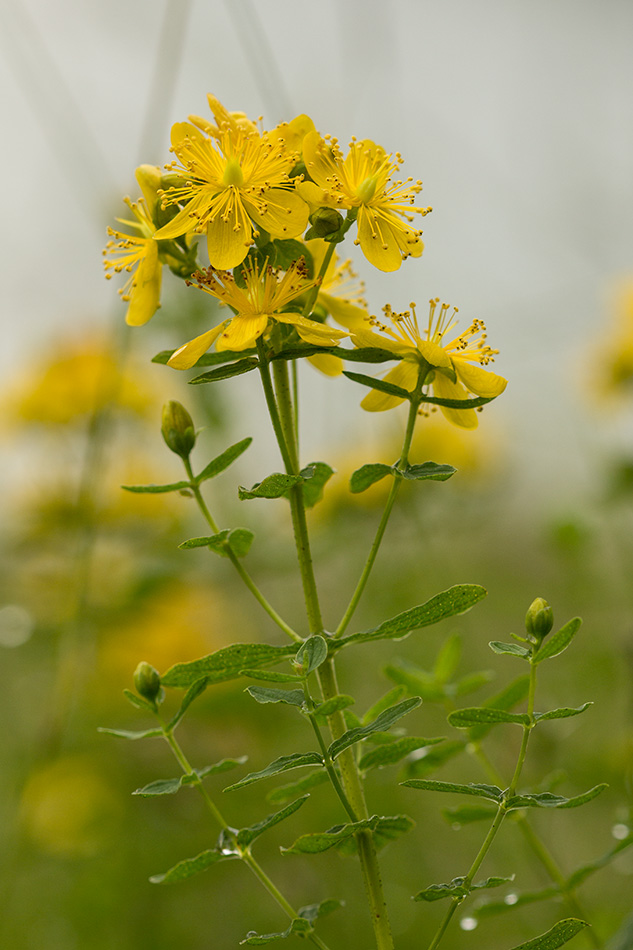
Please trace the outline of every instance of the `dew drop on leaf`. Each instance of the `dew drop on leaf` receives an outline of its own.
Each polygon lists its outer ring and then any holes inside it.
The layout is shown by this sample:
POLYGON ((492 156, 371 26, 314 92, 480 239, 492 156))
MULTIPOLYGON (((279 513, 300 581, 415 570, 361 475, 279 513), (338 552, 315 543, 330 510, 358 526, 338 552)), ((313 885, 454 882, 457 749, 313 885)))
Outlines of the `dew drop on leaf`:
POLYGON ((474 930, 478 926, 478 922, 475 918, 471 917, 465 917, 460 920, 460 928, 465 931, 470 931, 474 930))

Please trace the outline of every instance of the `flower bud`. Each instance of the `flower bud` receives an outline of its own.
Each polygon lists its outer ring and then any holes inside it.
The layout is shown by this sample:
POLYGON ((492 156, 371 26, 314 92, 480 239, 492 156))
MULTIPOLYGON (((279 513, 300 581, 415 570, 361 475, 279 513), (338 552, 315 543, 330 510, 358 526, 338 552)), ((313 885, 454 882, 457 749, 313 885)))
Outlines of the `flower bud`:
POLYGON ((196 436, 193 421, 187 410, 178 401, 170 401, 163 406, 161 431, 165 442, 170 449, 184 459, 188 459, 189 455, 195 444, 196 436))
POLYGON ((138 664, 133 677, 135 687, 139 695, 153 703, 155 702, 161 690, 160 676, 157 670, 147 662, 143 661, 138 664))
POLYGON ((148 207, 151 213, 156 203, 158 195, 158 191, 163 185, 161 169, 157 166, 153 166, 148 164, 143 164, 136 169, 135 176, 140 187, 148 207))
POLYGON ((326 207, 319 207, 310 215, 309 219, 312 226, 313 237, 324 238, 339 231, 344 221, 343 217, 339 212, 332 208, 326 207))
POLYGON ((548 635, 552 628, 553 624, 553 611, 550 605, 542 598, 536 598, 530 606, 527 612, 525 620, 525 624, 527 632, 539 641, 548 635))

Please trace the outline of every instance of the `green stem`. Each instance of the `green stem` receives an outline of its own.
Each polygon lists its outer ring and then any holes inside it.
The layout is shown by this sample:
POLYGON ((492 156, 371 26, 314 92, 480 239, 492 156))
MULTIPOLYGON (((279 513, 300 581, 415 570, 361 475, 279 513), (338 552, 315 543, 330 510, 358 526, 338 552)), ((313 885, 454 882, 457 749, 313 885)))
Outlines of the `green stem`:
MULTIPOLYGON (((269 616, 287 635, 297 642, 303 642, 301 636, 292 629, 274 609, 264 596, 226 540, 223 544, 224 552, 247 587, 269 616)), ((190 486, 201 512, 214 534, 219 533, 219 528, 208 508, 199 487, 196 483, 189 459, 183 459, 184 465, 190 481, 190 486)))
MULTIPOLYGON (((298 914, 261 867, 249 850, 240 849, 235 838, 235 833, 227 823, 205 788, 203 783, 191 766, 178 742, 173 734, 158 715, 163 731, 164 737, 180 766, 185 774, 192 777, 192 783, 197 787, 214 819, 226 835, 234 841, 236 850, 240 860, 248 866, 250 870, 291 920, 298 919, 298 914)), ((312 933, 308 935, 312 943, 322 950, 328 950, 327 946, 316 934, 312 933)))
MULTIPOLYGON (((332 759, 329 754, 327 746, 323 737, 319 726, 314 715, 310 713, 309 718, 315 734, 324 759, 324 765, 331 783, 345 810, 352 822, 357 822, 359 817, 352 807, 339 779, 332 759)), ((304 681, 304 690, 306 697, 306 702, 309 709, 313 709, 314 704, 307 688, 307 681, 304 681)))
MULTIPOLYGON (((333 636, 339 637, 343 634, 350 622, 362 595, 370 575, 403 479, 395 474, 385 507, 371 548, 356 588, 348 606, 333 636)), ((412 398, 410 405, 404 440, 398 465, 403 467, 407 465, 410 448, 420 402, 417 398, 412 398)), ((421 367, 416 389, 415 396, 420 394, 428 369, 421 367)))

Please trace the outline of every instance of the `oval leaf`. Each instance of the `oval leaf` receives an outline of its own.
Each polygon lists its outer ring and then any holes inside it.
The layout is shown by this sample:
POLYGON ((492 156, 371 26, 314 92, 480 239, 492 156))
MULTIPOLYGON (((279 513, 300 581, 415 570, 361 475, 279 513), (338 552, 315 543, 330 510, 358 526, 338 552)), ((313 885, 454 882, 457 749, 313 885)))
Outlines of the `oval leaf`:
POLYGON ((558 922, 555 926, 545 933, 534 939, 512 948, 512 950, 557 950, 590 924, 582 920, 574 918, 568 918, 558 922))
POLYGON ((359 763, 359 768, 364 771, 374 768, 382 768, 399 762, 413 751, 444 741, 444 737, 425 738, 409 736, 405 736, 391 743, 374 748, 362 756, 359 763))
POLYGON ((246 848, 262 834, 270 828, 281 822, 299 809, 308 799, 310 795, 304 795, 277 812, 268 816, 261 821, 249 827, 240 830, 237 834, 237 843, 240 848, 246 848))
POLYGON ((181 861, 163 874, 152 875, 149 879, 151 883, 160 884, 169 884, 178 882, 200 873, 215 864, 221 861, 239 857, 238 853, 225 854, 215 849, 209 849, 192 858, 181 861))
POLYGON ((353 473, 350 479, 350 489, 351 493, 362 493, 374 484, 393 472, 393 467, 382 463, 370 463, 364 465, 353 473))
POLYGON ((486 707, 468 707, 454 711, 448 715, 448 722, 456 728, 469 728, 474 725, 483 723, 492 725, 502 723, 508 723, 529 726, 531 721, 530 716, 526 713, 512 713, 498 709, 486 707))
POLYGON ((296 644, 277 646, 255 643, 238 643, 223 648, 205 657, 186 663, 180 663, 173 666, 161 677, 161 683, 168 687, 188 687, 205 677, 208 685, 234 679, 240 677, 242 669, 272 665, 296 653, 296 644))
POLYGON ((222 366, 191 379, 189 383, 193 385, 217 381, 244 374, 253 370, 260 364, 256 357, 248 357, 237 361, 237 362, 222 366))
POLYGON ((305 672, 307 676, 316 669, 327 659, 328 651, 328 646, 326 641, 321 635, 313 635, 307 639, 297 651, 296 658, 297 663, 301 665, 305 672))
POLYGON ((411 480, 427 480, 446 481, 456 473, 457 469, 447 464, 440 464, 430 461, 424 463, 415 465, 408 465, 403 469, 398 469, 399 474, 406 479, 411 480))
POLYGON ((421 701, 418 697, 412 697, 384 711, 371 723, 348 730, 341 736, 332 742, 328 749, 328 753, 333 760, 343 751, 357 742, 362 740, 372 733, 386 731, 410 711, 420 705, 421 701))
POLYGON ((489 641, 489 646, 495 653, 500 654, 514 655, 523 658, 529 658, 531 654, 531 651, 517 643, 509 643, 497 641, 489 641))
POLYGON ((559 708, 543 713, 535 713, 534 717, 536 721, 552 720, 572 717, 582 713, 594 703, 592 702, 587 702, 578 708, 564 707, 559 708))
POLYGON ((503 792, 499 787, 485 784, 466 784, 445 782, 421 779, 412 779, 399 783, 405 786, 423 790, 449 793, 457 793, 484 798, 499 803, 502 801, 503 792))
POLYGON ((548 658, 551 658, 560 654, 566 649, 574 638, 580 628, 582 621, 579 617, 572 619, 553 635, 547 638, 533 658, 533 662, 537 664, 548 658))
POLYGON ((295 689, 288 690, 257 686, 250 686, 245 691, 251 695, 257 702, 262 704, 275 703, 283 703, 298 706, 302 706, 305 701, 305 695, 303 690, 295 689))
POLYGON ((194 481, 198 484, 208 479, 215 477, 227 468, 249 447, 252 442, 252 438, 248 437, 231 446, 213 460, 204 468, 202 472, 195 477, 194 481))
POLYGON ((275 499, 285 496, 291 487, 304 481, 303 475, 291 475, 279 473, 273 473, 261 482, 256 484, 249 490, 242 487, 238 487, 238 495, 241 500, 248 500, 258 498, 275 499))
POLYGON ((276 759, 268 765, 265 769, 251 773, 239 782, 224 789, 225 792, 235 790, 246 786, 271 776, 292 769, 312 765, 323 765, 324 759, 319 753, 313 752, 306 753, 294 753, 282 756, 276 759))

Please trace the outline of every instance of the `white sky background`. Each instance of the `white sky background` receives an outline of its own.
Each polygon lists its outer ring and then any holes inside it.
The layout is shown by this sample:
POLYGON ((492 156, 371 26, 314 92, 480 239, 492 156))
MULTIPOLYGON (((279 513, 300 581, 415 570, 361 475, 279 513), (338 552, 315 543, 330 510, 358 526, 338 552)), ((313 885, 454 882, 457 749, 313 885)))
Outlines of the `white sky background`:
MULTIPOLYGON (((508 392, 484 412, 480 422, 504 433, 510 454, 522 468, 530 445, 529 480, 547 497, 571 475, 553 475, 555 467, 570 460, 573 480, 581 485, 590 474, 598 447, 616 439, 623 445, 632 433, 631 416, 614 424, 592 412, 589 395, 582 396, 582 372, 591 371, 587 350, 609 327, 611 295, 617 280, 633 276, 633 4, 628 0, 318 0, 171 0, 3 0, 0 9, 0 66, 3 199, 1 307, 5 324, 0 366, 5 380, 64 331, 85 329, 89 321, 106 323, 120 304, 111 283, 103 281, 101 258, 105 227, 120 210, 120 195, 136 192, 133 170, 140 161, 161 164, 167 160, 168 129, 191 113, 207 114, 206 92, 213 92, 229 108, 264 117, 265 126, 306 111, 322 131, 337 135, 344 146, 351 136, 369 137, 405 157, 404 174, 424 180, 422 203, 435 209, 424 221, 426 249, 421 261, 408 260, 396 274, 382 275, 357 255, 374 313, 388 300, 398 309, 436 295, 459 307, 464 327, 476 316, 487 322, 490 343, 502 350, 494 368, 509 379, 508 392), (166 91, 158 105, 152 98, 163 83, 166 91), (149 106, 154 116, 150 131, 144 130, 149 106), (185 24, 179 56, 178 24, 185 24)), ((310 436, 318 449, 333 428, 343 399, 354 406, 362 393, 315 378, 311 385, 327 413, 310 436)), ((376 417, 363 414, 364 432, 376 425, 376 417)))

